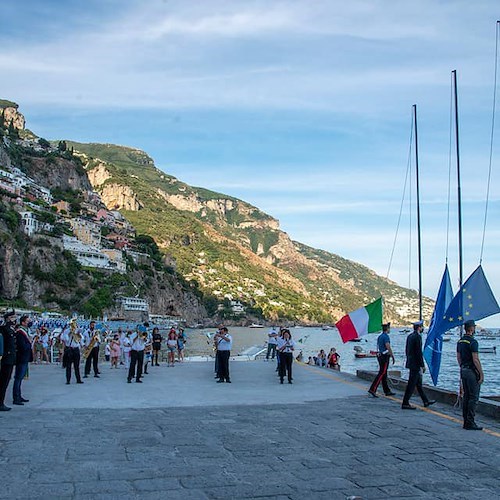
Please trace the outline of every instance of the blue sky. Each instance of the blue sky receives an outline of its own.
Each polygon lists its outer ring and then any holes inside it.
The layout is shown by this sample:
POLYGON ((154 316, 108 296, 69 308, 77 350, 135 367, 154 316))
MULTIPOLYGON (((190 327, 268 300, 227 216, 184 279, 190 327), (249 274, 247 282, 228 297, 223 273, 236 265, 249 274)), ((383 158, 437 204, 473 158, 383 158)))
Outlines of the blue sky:
MULTIPOLYGON (((116 143, 142 148, 154 158, 158 167, 186 182, 240 197, 278 218, 282 227, 294 239, 358 261, 386 276, 399 212, 406 169, 412 104, 418 104, 422 198, 424 293, 432 297, 437 292, 446 252, 450 85, 450 70, 458 70, 465 243, 465 276, 478 265, 484 213, 492 104, 495 37, 495 23, 500 14, 497 1, 397 2, 380 0, 326 1, 153 0, 23 1, 4 0, 1 4, 0 65, 2 74, 0 96, 18 101, 30 128, 44 138, 116 143)), ((495 134, 490 208, 483 265, 495 294, 500 297, 499 179, 500 137, 495 134)), ((417 287, 415 249, 412 253, 412 270, 409 274, 409 217, 407 204, 390 277, 404 286, 417 287)), ((450 268, 456 284, 456 217, 453 212, 450 237, 450 268)), ((498 317, 484 323, 500 325, 498 317)))

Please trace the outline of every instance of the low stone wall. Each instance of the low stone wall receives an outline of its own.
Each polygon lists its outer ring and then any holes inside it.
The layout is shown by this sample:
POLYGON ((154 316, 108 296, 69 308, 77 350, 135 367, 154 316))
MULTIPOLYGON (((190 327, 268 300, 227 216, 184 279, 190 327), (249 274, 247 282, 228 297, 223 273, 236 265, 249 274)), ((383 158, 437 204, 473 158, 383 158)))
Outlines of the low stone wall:
MULTIPOLYGON (((496 420, 500 421, 500 398, 492 397, 480 398, 477 408, 477 413, 493 418, 496 420)), ((427 385, 424 386, 425 391, 429 398, 430 399, 434 399, 439 402, 451 405, 455 405, 457 398, 457 393, 455 392, 427 385)), ((389 371, 388 376, 393 383, 391 384, 393 389, 404 391, 407 386, 407 381, 401 378, 401 372, 397 372, 393 373, 389 371)), ((362 370, 357 370, 356 374, 358 378, 371 381, 376 376, 377 372, 362 370)))

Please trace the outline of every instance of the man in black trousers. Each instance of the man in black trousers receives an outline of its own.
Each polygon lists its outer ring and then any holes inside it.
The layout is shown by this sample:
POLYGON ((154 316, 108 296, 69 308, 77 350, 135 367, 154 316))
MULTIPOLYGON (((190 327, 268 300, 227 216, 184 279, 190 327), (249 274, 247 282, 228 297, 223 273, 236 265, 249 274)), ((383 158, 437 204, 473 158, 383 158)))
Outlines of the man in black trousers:
POLYGON ((416 387, 425 407, 435 404, 436 400, 429 400, 425 394, 422 387, 422 375, 425 371, 425 367, 422 348, 422 341, 421 334, 423 330, 423 321, 413 323, 414 331, 407 337, 406 346, 406 367, 410 370, 407 387, 403 398, 402 409, 411 410, 416 410, 415 406, 410 405, 410 399, 416 387))
POLYGON ((229 335, 227 327, 221 327, 216 337, 217 347, 217 352, 216 354, 218 363, 217 364, 217 375, 218 379, 217 383, 231 383, 229 369, 229 363, 230 353, 232 345, 232 339, 231 335, 229 335))
POLYGON ((99 378, 100 372, 98 368, 99 353, 100 341, 100 337, 99 333, 95 328, 95 321, 91 321, 88 328, 83 335, 84 339, 85 347, 87 350, 94 339, 93 346, 90 351, 86 359, 84 373, 84 378, 88 377, 90 373, 92 364, 95 378, 99 378))
POLYGON ((0 363, 0 411, 8 411, 12 409, 4 404, 6 391, 12 376, 13 369, 16 362, 17 350, 16 329, 15 331, 16 319, 16 314, 14 310, 4 313, 4 324, 0 328, 0 333, 3 338, 3 354, 0 363))

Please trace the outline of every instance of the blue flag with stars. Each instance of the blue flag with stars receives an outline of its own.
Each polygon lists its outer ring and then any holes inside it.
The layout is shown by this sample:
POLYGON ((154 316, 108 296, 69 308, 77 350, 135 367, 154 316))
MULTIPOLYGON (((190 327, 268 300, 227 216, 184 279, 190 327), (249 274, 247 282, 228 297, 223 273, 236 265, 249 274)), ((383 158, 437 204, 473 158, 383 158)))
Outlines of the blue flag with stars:
POLYGON ((439 324, 445 313, 453 297, 453 292, 448 267, 446 264, 445 268, 436 300, 435 306, 428 333, 425 342, 423 355, 429 368, 429 373, 434 384, 436 386, 440 369, 442 353, 443 335, 444 331, 439 328, 439 324))
POLYGON ((462 286, 453 299, 442 318, 439 327, 443 332, 460 325, 469 320, 479 320, 490 316, 499 313, 500 309, 486 278, 481 265, 478 267, 462 286))

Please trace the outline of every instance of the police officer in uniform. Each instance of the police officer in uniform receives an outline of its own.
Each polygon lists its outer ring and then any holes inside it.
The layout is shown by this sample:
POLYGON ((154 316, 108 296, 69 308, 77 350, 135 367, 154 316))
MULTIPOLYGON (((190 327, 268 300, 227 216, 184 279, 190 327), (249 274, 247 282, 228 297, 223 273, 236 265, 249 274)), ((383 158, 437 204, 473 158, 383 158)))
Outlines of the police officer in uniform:
POLYGON ((402 409, 409 410, 416 410, 415 406, 410 405, 410 399, 416 387, 425 407, 427 407, 435 403, 435 400, 429 400, 423 390, 422 385, 422 375, 425 371, 425 366, 423 356, 421 334, 423 330, 423 321, 418 321, 413 323, 414 331, 407 337, 406 346, 406 355, 407 357, 406 366, 410 371, 406 390, 403 398, 402 409))
POLYGON ((0 328, 0 333, 3 338, 3 354, 0 363, 0 411, 8 411, 12 409, 4 404, 6 391, 12 376, 13 369, 16 363, 17 350, 16 333, 15 327, 16 323, 16 314, 14 310, 4 313, 4 324, 0 328))
POLYGON ((390 323, 387 323, 382 325, 382 331, 377 340, 377 358, 379 365, 379 371, 372 383, 368 393, 373 397, 378 397, 376 393, 379 385, 381 383, 386 396, 390 396, 394 395, 388 384, 387 377, 387 372, 391 358, 394 365, 395 359, 391 346, 389 334, 390 330, 390 323))
POLYGON ((465 335, 457 342, 457 360, 460 367, 460 372, 463 391, 463 428, 469 430, 482 430, 482 428, 475 423, 475 413, 480 391, 480 387, 484 380, 484 375, 478 352, 478 344, 477 340, 473 338, 475 331, 475 321, 468 321, 464 323, 465 331, 465 335))

